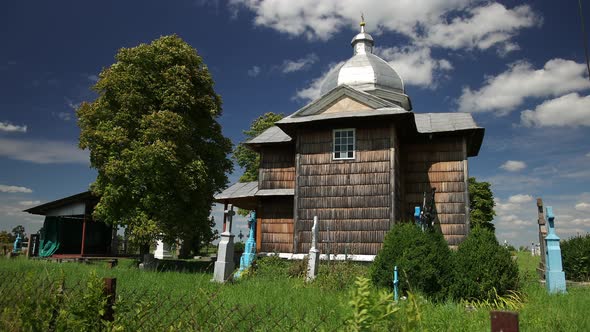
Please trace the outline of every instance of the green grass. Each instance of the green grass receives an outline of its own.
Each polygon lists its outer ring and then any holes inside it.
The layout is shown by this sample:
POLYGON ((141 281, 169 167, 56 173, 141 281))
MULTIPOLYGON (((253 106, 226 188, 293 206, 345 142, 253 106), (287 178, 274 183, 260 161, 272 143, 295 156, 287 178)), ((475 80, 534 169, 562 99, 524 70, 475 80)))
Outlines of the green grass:
MULTIPOLYGON (((210 282, 212 276, 211 263, 187 262, 179 267, 192 272, 158 271, 144 271, 137 269, 135 261, 122 259, 115 269, 107 269, 105 262, 88 264, 72 263, 58 263, 41 260, 29 260, 20 257, 16 259, 0 259, 0 274, 28 273, 38 278, 58 278, 63 275, 66 285, 83 284, 93 270, 100 277, 117 277, 117 291, 121 298, 121 308, 132 309, 142 305, 138 302, 142 299, 154 299, 152 305, 160 306, 149 312, 167 312, 171 318, 194 309, 214 296, 208 316, 221 311, 232 317, 234 324, 244 321, 266 320, 263 324, 285 324, 280 326, 290 326, 288 319, 297 320, 303 317, 310 322, 303 330, 310 329, 318 322, 327 330, 337 329, 350 314, 349 300, 353 277, 357 275, 366 275, 367 266, 355 264, 333 264, 329 269, 325 264, 321 267, 319 279, 311 285, 307 284, 299 277, 288 277, 300 274, 301 268, 288 263, 274 262, 278 265, 261 266, 257 275, 247 277, 237 282, 222 285, 210 282), (181 296, 190 301, 185 308, 179 304, 181 296)), ((539 257, 532 257, 526 251, 517 254, 520 276, 521 292, 524 296, 524 301, 518 310, 521 331, 590 331, 590 288, 568 286, 568 294, 548 295, 543 285, 539 284, 535 270, 539 261, 539 257)), ((420 306, 421 326, 428 331, 490 331, 490 308, 467 310, 464 304, 450 302, 434 303, 423 300, 420 306)), ((266 325, 261 330, 282 330, 275 325, 266 325)))

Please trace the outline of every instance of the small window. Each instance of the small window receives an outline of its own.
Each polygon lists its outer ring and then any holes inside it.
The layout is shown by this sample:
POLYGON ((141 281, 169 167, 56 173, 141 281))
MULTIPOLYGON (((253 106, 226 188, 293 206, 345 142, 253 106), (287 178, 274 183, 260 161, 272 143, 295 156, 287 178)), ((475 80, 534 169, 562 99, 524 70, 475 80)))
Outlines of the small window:
POLYGON ((342 159, 355 159, 355 129, 337 129, 333 131, 333 159, 337 160, 342 159))

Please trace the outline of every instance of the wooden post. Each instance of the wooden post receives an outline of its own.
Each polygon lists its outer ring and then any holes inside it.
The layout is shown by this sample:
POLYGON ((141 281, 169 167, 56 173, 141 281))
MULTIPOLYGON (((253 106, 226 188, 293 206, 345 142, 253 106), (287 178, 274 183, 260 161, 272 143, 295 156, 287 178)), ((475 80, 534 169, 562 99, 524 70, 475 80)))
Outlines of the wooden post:
POLYGON ((491 332, 519 332, 519 324, 518 313, 514 312, 506 311, 490 311, 491 325, 491 332))
POLYGON ((541 278, 545 279, 546 263, 545 254, 546 256, 545 239, 547 234, 547 230, 544 212, 543 206, 543 202, 541 198, 537 198, 538 218, 539 235, 539 239, 540 251, 541 260, 537 269, 538 273, 541 278))
POLYGON ((84 254, 85 241, 86 233, 86 215, 85 213, 83 218, 82 233, 81 250, 81 256, 85 255, 84 254))
POLYGON ((114 312, 113 307, 115 303, 116 295, 116 278, 103 278, 104 282, 103 294, 107 299, 104 315, 102 317, 103 320, 110 321, 114 321, 114 312))

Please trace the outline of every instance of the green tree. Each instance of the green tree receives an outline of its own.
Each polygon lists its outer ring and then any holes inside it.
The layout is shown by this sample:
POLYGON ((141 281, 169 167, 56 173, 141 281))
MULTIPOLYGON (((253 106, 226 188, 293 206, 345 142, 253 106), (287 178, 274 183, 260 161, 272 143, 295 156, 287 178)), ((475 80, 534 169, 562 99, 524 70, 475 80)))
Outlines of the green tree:
POLYGON ((469 184, 470 214, 470 224, 471 228, 480 227, 487 229, 493 232, 495 231, 495 226, 491 223, 496 214, 494 210, 495 204, 493 194, 490 188, 491 186, 489 182, 479 182, 473 177, 469 177, 469 184))
POLYGON ((142 252, 146 252, 149 245, 161 232, 169 242, 177 238, 186 238, 207 230, 213 195, 227 184, 226 172, 232 171, 232 163, 228 156, 231 151, 231 141, 223 136, 217 119, 221 113, 221 99, 213 89, 214 83, 207 68, 195 50, 177 36, 164 36, 150 43, 131 48, 123 48, 118 51, 115 63, 101 72, 98 81, 93 88, 98 95, 96 101, 83 103, 77 111, 78 123, 81 129, 79 146, 90 151, 90 166, 98 170, 98 176, 90 188, 100 199, 94 211, 94 217, 107 223, 127 226, 134 241, 142 244, 142 252))
POLYGON ((15 239, 18 236, 16 235, 20 235, 21 239, 24 239, 25 235, 25 230, 24 226, 20 225, 18 225, 12 229, 12 233, 13 233, 15 239))
POLYGON ((244 169, 244 172, 238 181, 243 182, 258 181, 258 173, 260 161, 260 155, 246 146, 245 142, 246 142, 259 135, 267 129, 273 126, 275 122, 280 120, 285 116, 282 114, 277 114, 272 112, 268 112, 253 121, 249 129, 242 132, 246 135, 246 139, 235 148, 233 155, 238 165, 244 169))
POLYGON ((4 230, 2 231, 0 231, 0 243, 7 244, 11 244, 13 243, 15 239, 13 235, 10 233, 4 230))

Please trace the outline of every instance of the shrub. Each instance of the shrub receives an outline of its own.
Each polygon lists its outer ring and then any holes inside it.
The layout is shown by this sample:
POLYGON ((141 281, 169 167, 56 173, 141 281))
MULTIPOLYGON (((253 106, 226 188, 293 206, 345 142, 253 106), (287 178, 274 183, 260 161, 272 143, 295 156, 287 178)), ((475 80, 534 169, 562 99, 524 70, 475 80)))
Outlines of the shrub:
POLYGON ((568 280, 581 281, 590 281, 590 234, 586 234, 585 236, 576 236, 562 242, 561 244, 561 248, 563 263, 563 268, 568 280))
POLYGON ((371 279, 375 285, 392 288, 394 266, 398 265, 400 290, 405 293, 411 288, 422 292, 426 295, 436 299, 441 299, 446 295, 449 283, 449 277, 450 269, 449 265, 450 257, 450 251, 446 242, 440 232, 433 230, 424 232, 413 223, 402 223, 394 226, 384 239, 383 246, 376 257, 370 269, 371 279))
POLYGON ((505 296, 518 288, 518 267, 507 249, 499 245, 493 232, 476 226, 459 247, 454 257, 453 282, 451 288, 451 293, 454 298, 459 299, 486 301, 494 300, 499 296, 505 296))
POLYGON ((362 263, 349 261, 334 261, 329 263, 326 261, 321 261, 319 268, 319 272, 314 284, 321 289, 334 290, 341 290, 346 289, 354 285, 358 277, 366 277, 367 273, 367 265, 362 263))

